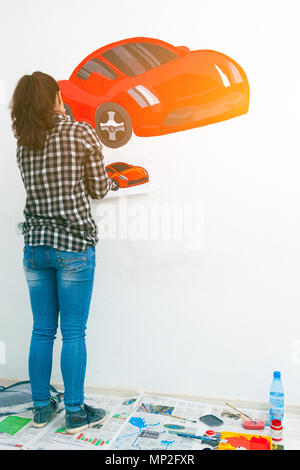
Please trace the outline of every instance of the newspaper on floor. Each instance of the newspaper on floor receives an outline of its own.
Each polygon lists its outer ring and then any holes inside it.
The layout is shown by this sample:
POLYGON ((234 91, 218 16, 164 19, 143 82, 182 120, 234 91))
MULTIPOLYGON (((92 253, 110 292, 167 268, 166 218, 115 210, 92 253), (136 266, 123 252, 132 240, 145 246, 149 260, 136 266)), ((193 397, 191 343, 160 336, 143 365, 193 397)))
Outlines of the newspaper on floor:
POLYGON ((178 433, 183 433, 189 435, 199 435, 203 434, 203 427, 199 421, 199 417, 212 409, 207 404, 191 401, 183 400, 167 397, 153 396, 145 394, 142 398, 140 406, 132 413, 119 433, 110 444, 110 449, 153 450, 185 450, 202 449, 203 445, 200 439, 194 439, 178 435, 178 433))
MULTIPOLYGON (((233 432, 254 433, 250 430, 243 429, 241 420, 235 420, 223 414, 224 406, 149 394, 141 393, 136 395, 126 396, 110 396, 104 395, 86 396, 86 403, 96 408, 103 408, 109 411, 108 418, 103 424, 90 428, 74 435, 68 434, 65 429, 64 406, 61 402, 58 414, 43 428, 33 428, 32 423, 32 403, 5 409, 7 413, 14 411, 14 415, 1 416, 0 408, 0 448, 14 449, 57 450, 69 449, 76 450, 101 450, 106 449, 121 450, 190 450, 207 448, 207 444, 194 436, 204 436, 207 430, 212 429, 218 432, 226 431, 233 432), (205 415, 213 415, 222 419, 223 424, 212 428, 200 420, 205 415), (1 423, 3 429, 8 432, 1 432, 1 423), (11 420, 3 421, 10 416, 11 420)), ((293 438, 298 440, 300 426, 298 417, 286 416, 285 421, 290 433, 294 430, 293 438)), ((247 410, 243 408, 243 411, 255 418, 267 419, 267 410, 247 410)), ((254 432, 263 435, 268 435, 269 429, 254 432)))
MULTIPOLYGON (((95 426, 75 435, 69 434, 65 431, 64 407, 61 402, 57 415, 43 428, 36 428, 32 426, 32 406, 27 406, 13 407, 18 418, 30 418, 31 420, 21 429, 13 435, 4 432, 0 432, 0 445, 4 445, 17 448, 38 450, 65 449, 88 449, 93 450, 107 448, 111 440, 118 432, 131 414, 133 410, 139 406, 139 396, 127 396, 110 397, 106 396, 86 396, 86 403, 96 408, 102 408, 108 411, 108 419, 101 425, 95 426)), ((0 416, 0 424, 6 417, 0 416)), ((10 410, 6 408, 7 414, 10 410)))

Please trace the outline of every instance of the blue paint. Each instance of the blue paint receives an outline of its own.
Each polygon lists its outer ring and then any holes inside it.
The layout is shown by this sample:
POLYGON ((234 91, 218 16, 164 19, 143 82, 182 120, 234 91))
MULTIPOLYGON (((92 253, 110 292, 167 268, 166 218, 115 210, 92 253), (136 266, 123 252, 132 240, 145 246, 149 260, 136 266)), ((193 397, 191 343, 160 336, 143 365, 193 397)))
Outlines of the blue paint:
POLYGON ((147 425, 144 419, 139 417, 132 417, 129 421, 129 423, 136 427, 138 427, 140 431, 140 433, 142 429, 147 427, 147 425))
POLYGON ((163 440, 162 439, 161 444, 167 446, 164 448, 169 449, 167 448, 175 442, 175 440, 171 441, 163 440))

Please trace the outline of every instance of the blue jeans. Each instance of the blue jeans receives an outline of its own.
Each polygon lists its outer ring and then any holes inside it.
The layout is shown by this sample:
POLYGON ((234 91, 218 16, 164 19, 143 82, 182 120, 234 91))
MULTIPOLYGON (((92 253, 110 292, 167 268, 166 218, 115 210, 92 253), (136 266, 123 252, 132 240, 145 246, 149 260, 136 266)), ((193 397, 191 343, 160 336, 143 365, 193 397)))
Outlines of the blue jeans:
POLYGON ((61 353, 61 369, 64 385, 64 402, 67 411, 78 411, 84 400, 84 383, 86 367, 86 354, 85 333, 93 286, 95 266, 95 247, 93 246, 81 252, 71 252, 63 251, 47 246, 33 246, 25 245, 24 250, 23 265, 28 285, 33 316, 33 327, 29 357, 29 371, 34 407, 46 406, 50 401, 50 382, 52 367, 53 344, 56 336, 59 314, 60 312, 60 326, 63 343, 61 353))

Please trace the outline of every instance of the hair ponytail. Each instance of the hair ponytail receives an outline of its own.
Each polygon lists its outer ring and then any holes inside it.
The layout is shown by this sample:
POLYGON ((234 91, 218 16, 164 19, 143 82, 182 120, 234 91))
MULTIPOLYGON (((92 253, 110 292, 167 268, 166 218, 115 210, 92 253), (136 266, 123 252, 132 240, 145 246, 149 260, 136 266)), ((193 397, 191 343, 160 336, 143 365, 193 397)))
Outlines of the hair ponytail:
POLYGON ((13 94, 10 106, 11 111, 12 127, 18 146, 23 146, 32 150, 41 150, 45 143, 46 133, 55 123, 54 108, 56 95, 60 88, 54 78, 47 74, 37 71, 30 75, 24 75, 18 82, 13 94))

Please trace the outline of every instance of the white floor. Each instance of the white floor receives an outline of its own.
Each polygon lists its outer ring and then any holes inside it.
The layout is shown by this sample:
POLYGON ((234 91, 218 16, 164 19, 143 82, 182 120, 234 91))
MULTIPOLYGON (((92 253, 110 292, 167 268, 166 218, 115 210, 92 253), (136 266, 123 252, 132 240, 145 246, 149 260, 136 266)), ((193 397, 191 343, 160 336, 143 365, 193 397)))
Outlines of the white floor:
MULTIPOLYGON (((169 394, 156 393, 152 391, 116 390, 101 389, 94 387, 86 387, 86 395, 91 397, 91 400, 98 399, 104 403, 107 400, 116 401, 119 397, 123 401, 122 397, 127 397, 137 395, 137 393, 144 393, 152 397, 155 402, 162 404, 166 404, 171 403, 176 406, 185 407, 183 400, 188 404, 186 410, 189 408, 191 418, 193 411, 191 410, 203 409, 217 416, 221 417, 221 413, 224 408, 230 411, 229 407, 225 406, 225 402, 230 402, 232 405, 254 418, 266 419, 268 414, 268 409, 267 404, 246 402, 227 399, 214 399, 192 396, 185 396, 167 393, 169 394)), ((296 406, 292 407, 287 406, 285 412, 283 435, 283 440, 279 443, 284 445, 284 450, 300 450, 300 407, 296 406)), ((218 432, 225 431, 269 435, 269 426, 261 431, 248 431, 243 428, 240 420, 235 421, 229 418, 222 417, 224 422, 222 426, 215 428, 218 432)), ((49 437, 53 430, 63 426, 63 412, 51 428, 51 423, 46 427, 49 427, 49 437)), ((61 441, 57 439, 65 436, 56 434, 57 438, 46 448, 55 449, 55 441, 57 446, 63 445, 66 446, 67 439, 61 441)), ((0 449, 7 450, 15 450, 16 448, 11 445, 7 445, 9 441, 6 442, 0 432, 0 449)), ((115 449, 132 448, 127 446, 124 440, 120 447, 110 447, 115 449)), ((0 385, 10 385, 13 381, 5 381, 0 379, 0 385)), ((58 390, 64 390, 60 385, 55 385, 58 390)), ((47 440, 47 434, 44 430, 44 441, 47 440)), ((176 448, 184 450, 184 446, 176 448)), ((197 421, 201 413, 198 412, 197 421)), ((152 417, 148 414, 144 415, 148 417, 152 417)), ((140 442, 146 443, 146 439, 140 442)))

